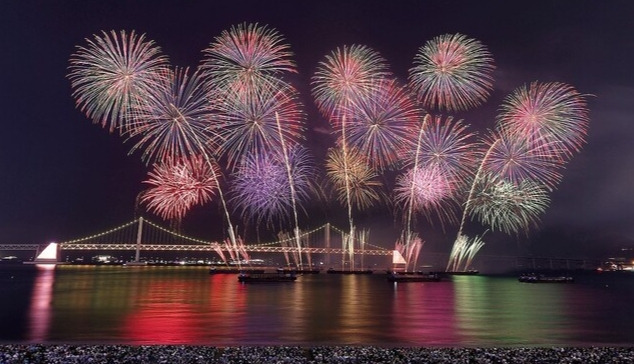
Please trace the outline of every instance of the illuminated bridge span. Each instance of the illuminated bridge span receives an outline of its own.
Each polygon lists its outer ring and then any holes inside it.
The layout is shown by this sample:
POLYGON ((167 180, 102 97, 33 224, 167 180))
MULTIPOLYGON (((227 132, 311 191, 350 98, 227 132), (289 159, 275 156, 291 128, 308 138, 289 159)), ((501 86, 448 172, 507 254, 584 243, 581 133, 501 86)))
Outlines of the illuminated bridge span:
MULTIPOLYGON (((236 249, 228 240, 222 243, 207 241, 187 236, 171 231, 141 217, 124 225, 98 234, 59 243, 59 249, 64 250, 128 250, 161 251, 219 251, 228 252, 236 249)), ((354 245, 343 248, 342 243, 345 239, 345 232, 327 223, 315 229, 300 233, 301 248, 296 245, 296 240, 294 236, 285 237, 276 241, 259 244, 239 244, 239 248, 247 252, 282 253, 321 253, 344 254, 352 253, 370 255, 391 255, 393 251, 373 245, 361 239, 353 239, 354 245)))

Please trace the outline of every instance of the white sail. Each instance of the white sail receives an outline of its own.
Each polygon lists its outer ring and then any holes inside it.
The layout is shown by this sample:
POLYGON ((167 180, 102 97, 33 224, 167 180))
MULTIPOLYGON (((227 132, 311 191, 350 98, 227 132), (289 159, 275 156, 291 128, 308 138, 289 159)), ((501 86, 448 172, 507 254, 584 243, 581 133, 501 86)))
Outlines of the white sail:
POLYGON ((406 260, 404 258, 398 250, 393 250, 393 264, 407 264, 406 260))
POLYGON ((57 248, 58 244, 56 243, 50 243, 37 257, 35 260, 38 261, 56 261, 57 259, 57 248))

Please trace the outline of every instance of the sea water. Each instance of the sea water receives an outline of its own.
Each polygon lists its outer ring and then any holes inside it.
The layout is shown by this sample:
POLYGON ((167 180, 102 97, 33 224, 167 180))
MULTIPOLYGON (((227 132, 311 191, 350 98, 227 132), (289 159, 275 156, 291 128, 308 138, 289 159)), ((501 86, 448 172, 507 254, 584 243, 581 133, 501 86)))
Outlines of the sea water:
POLYGON ((235 274, 210 274, 207 267, 190 267, 58 266, 53 268, 19 266, 0 268, 0 343, 19 343, 185 344, 223 346, 248 345, 302 345, 459 346, 618 346, 634 344, 634 317, 631 313, 634 302, 634 273, 576 272, 573 284, 540 284, 520 283, 515 276, 454 276, 440 282, 389 283, 382 272, 366 275, 309 274, 299 277, 297 281, 268 284, 240 284, 235 274))

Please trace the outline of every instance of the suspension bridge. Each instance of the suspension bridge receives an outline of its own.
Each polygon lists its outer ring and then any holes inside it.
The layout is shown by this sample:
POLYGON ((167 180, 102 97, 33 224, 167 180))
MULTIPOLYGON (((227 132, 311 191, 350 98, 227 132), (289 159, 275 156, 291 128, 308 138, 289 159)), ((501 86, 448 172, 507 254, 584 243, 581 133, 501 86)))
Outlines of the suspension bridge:
POLYGON ((142 217, 112 229, 81 238, 49 244, 40 254, 41 246, 33 244, 0 244, 0 250, 35 250, 38 257, 35 261, 57 261, 63 251, 135 251, 135 262, 140 262, 141 252, 166 251, 216 252, 222 260, 246 258, 249 253, 280 253, 292 256, 300 262, 299 255, 324 254, 327 262, 330 263, 330 254, 346 256, 350 265, 354 265, 354 255, 392 256, 394 251, 371 244, 365 240, 366 234, 361 234, 359 238, 348 239, 346 233, 328 223, 309 231, 300 231, 299 240, 293 235, 285 234, 275 241, 255 244, 244 244, 240 238, 236 243, 228 240, 219 242, 200 239, 184 235, 170 230, 142 217))
MULTIPOLYGON (((349 240, 347 233, 328 223, 308 231, 300 231, 298 247, 296 236, 289 234, 284 235, 275 241, 253 244, 245 244, 240 240, 234 244, 227 239, 220 242, 194 238, 170 230, 140 216, 133 221, 97 234, 46 245, 32 244, 0 244, 0 251, 35 251, 35 262, 50 263, 59 262, 63 252, 72 251, 116 252, 125 251, 135 251, 134 262, 141 262, 141 252, 178 251, 203 252, 215 253, 224 261, 244 259, 251 253, 272 253, 283 254, 288 263, 292 259, 295 263, 305 261, 310 264, 311 256, 321 254, 324 264, 331 265, 331 254, 341 259, 337 264, 364 267, 364 256, 380 256, 391 257, 385 262, 388 267, 394 254, 393 250, 375 245, 367 241, 368 234, 361 233, 349 240), (360 260, 355 263, 355 256, 360 260)), ((518 269, 593 269, 601 263, 596 259, 581 259, 541 257, 495 256, 479 254, 477 259, 482 266, 502 266, 518 269)), ((448 258, 448 253, 425 252, 421 264, 443 267, 448 258)))

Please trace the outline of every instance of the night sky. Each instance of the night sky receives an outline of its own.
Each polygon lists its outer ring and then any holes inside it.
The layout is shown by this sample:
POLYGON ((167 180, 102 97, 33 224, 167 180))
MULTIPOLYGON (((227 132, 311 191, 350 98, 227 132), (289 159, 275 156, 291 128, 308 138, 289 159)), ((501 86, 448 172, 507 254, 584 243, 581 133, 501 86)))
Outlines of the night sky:
MULTIPOLYGON (((283 34, 295 55, 299 73, 292 82, 299 88, 308 118, 308 144, 318 154, 332 144, 329 137, 314 131, 327 127, 327 122, 318 114, 310 95, 309 83, 319 61, 338 46, 354 44, 368 45, 382 54, 396 76, 405 81, 417 49, 433 37, 448 33, 461 33, 481 41, 495 57, 494 92, 486 104, 478 109, 455 115, 480 130, 493 127, 497 108, 504 97, 516 88, 532 81, 568 83, 589 96, 590 128, 586 146, 568 165, 540 226, 527 236, 492 235, 482 252, 554 255, 599 254, 627 244, 634 245, 634 73, 634 1, 389 1, 381 0, 297 1, 129 1, 52 1, 4 0, 0 2, 0 70, 2 141, 0 148, 0 243, 41 243, 77 238, 129 222, 135 217, 135 200, 147 171, 138 154, 127 155, 132 143, 124 143, 121 137, 93 124, 76 108, 67 76, 69 57, 86 39, 105 30, 135 30, 158 44, 173 65, 196 67, 202 58, 202 52, 222 31, 242 22, 257 22, 274 28, 283 34)), ((217 203, 194 209, 182 225, 185 234, 215 239, 220 238, 217 203)), ((428 242, 423 251, 448 251, 457 228, 449 227, 446 234, 422 220, 419 228, 428 242)), ((301 220, 304 227, 317 227, 327 220, 340 219, 332 207, 314 207, 315 215, 301 220)), ((386 209, 379 209, 359 218, 362 222, 390 227, 395 222, 386 209)), ((395 237, 379 236, 385 230, 378 229, 376 243, 390 248, 395 237)))

